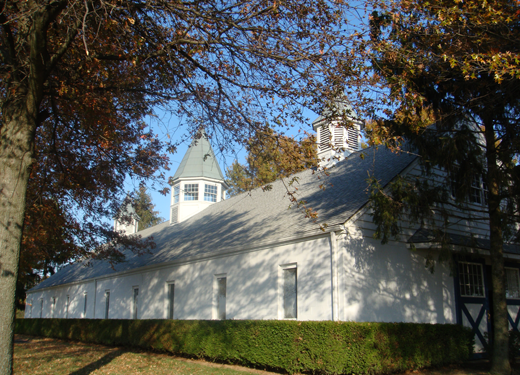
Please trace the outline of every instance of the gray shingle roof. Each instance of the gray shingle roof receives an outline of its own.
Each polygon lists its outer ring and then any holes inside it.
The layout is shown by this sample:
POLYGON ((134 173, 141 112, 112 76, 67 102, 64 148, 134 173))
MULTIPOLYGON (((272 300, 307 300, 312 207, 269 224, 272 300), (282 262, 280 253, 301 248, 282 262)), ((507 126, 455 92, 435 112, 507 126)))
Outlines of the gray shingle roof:
MULTIPOLYGON (((302 237, 320 233, 319 226, 308 218, 296 207, 288 208, 290 204, 285 186, 279 179, 272 184, 272 190, 264 191, 259 188, 248 193, 244 193, 212 205, 196 215, 178 224, 172 226, 167 222, 139 232, 143 237, 153 236, 156 247, 150 254, 139 256, 127 252, 125 262, 116 265, 114 271, 107 262, 93 261, 91 267, 85 267, 81 262, 65 267, 54 275, 31 290, 79 281, 173 261, 180 261, 196 257, 204 257, 223 252, 244 249, 267 243, 274 243, 298 236, 302 237)), ((328 175, 310 170, 304 171, 292 176, 296 179, 292 186, 297 188, 297 200, 306 200, 307 206, 317 211, 319 223, 326 223, 329 229, 344 223, 367 203, 368 197, 366 193, 368 172, 376 176, 383 186, 407 167, 415 158, 405 154, 395 154, 384 148, 370 149, 354 153, 345 160, 328 170, 328 175), (360 154, 366 155, 361 159, 360 154)))
POLYGON ((197 177, 205 177, 224 181, 224 178, 214 153, 205 133, 198 139, 194 139, 189 147, 172 179, 174 181, 180 178, 197 177))

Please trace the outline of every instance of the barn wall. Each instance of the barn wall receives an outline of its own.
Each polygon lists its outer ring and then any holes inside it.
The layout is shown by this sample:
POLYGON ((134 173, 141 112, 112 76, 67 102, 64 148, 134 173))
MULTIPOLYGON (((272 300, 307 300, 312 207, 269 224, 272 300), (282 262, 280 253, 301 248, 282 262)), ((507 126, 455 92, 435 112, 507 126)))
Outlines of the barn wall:
POLYGON ((41 308, 41 318, 94 318, 94 307, 95 281, 89 281, 81 284, 67 285, 62 287, 39 291, 34 292, 27 295, 27 302, 25 316, 27 318, 39 318, 41 308), (87 306, 85 315, 85 293, 87 296, 87 306), (56 302, 54 308, 52 306, 54 297, 56 302), (69 297, 68 312, 67 309, 67 297, 69 297))
MULTIPOLYGON (((69 311, 69 317, 81 317, 83 292, 87 289, 89 298, 94 295, 95 288, 96 299, 89 299, 87 318, 105 318, 105 291, 110 290, 109 311, 109 319, 132 319, 133 287, 139 287, 138 319, 163 319, 168 317, 168 283, 175 283, 174 319, 212 319, 216 317, 215 288, 216 275, 225 275, 227 279, 226 306, 226 319, 278 319, 281 314, 280 284, 281 266, 297 266, 298 320, 332 320, 331 299, 331 283, 330 240, 328 234, 321 237, 263 250, 204 260, 110 278, 104 278, 73 286, 63 286, 28 294, 28 301, 43 298, 47 302, 56 294, 59 306, 67 293, 76 304, 69 311)), ((43 317, 51 317, 49 304, 45 302, 43 317)), ((66 317, 62 311, 57 317, 66 317)))
MULTIPOLYGON (((110 291, 109 319, 132 319, 133 287, 139 287, 138 319, 168 319, 168 283, 175 283, 174 319, 216 319, 215 292, 216 275, 227 275, 226 319, 277 319, 282 317, 282 303, 280 297, 280 271, 282 265, 296 265, 298 276, 298 320, 332 320, 332 284, 330 235, 267 249, 176 265, 169 267, 96 280, 81 284, 53 288, 28 295, 27 302, 36 301, 28 317, 39 317, 38 302, 41 297, 44 301, 43 317, 51 317, 51 307, 52 297, 57 296, 57 307, 55 317, 65 318, 65 303, 67 294, 70 299, 69 318, 83 318, 83 296, 86 291, 88 296, 87 318, 105 318, 105 291, 110 291)), ((338 268, 339 320, 363 321, 455 323, 455 311, 453 279, 446 265, 438 265, 433 275, 425 267, 425 253, 410 251, 404 243, 394 242, 384 245, 370 237, 372 232, 352 226, 347 228, 347 234, 338 236, 338 268)))
POLYGON ((340 274, 343 278, 341 287, 342 309, 341 319, 355 321, 445 323, 455 323, 456 317, 453 279, 448 264, 437 264, 432 274, 425 266, 427 253, 420 251, 411 251, 405 243, 394 241, 382 245, 380 240, 373 239, 371 231, 362 229, 354 225, 349 225, 345 235, 340 239, 341 249, 340 274))

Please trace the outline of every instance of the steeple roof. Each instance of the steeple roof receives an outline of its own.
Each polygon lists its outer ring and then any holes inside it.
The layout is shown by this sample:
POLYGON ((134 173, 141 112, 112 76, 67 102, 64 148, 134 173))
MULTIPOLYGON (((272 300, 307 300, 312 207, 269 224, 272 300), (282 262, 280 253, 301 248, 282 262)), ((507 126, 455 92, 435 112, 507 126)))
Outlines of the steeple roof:
POLYGON ((224 179, 222 172, 217 161, 214 153, 205 133, 201 134, 200 138, 194 138, 182 160, 176 172, 173 177, 173 181, 182 178, 204 177, 223 181, 224 179))
POLYGON ((314 128, 321 122, 326 119, 330 118, 333 114, 337 116, 341 116, 344 112, 349 117, 355 120, 359 118, 358 117, 351 105, 346 98, 339 98, 334 100, 327 105, 326 105, 321 114, 312 124, 314 128))

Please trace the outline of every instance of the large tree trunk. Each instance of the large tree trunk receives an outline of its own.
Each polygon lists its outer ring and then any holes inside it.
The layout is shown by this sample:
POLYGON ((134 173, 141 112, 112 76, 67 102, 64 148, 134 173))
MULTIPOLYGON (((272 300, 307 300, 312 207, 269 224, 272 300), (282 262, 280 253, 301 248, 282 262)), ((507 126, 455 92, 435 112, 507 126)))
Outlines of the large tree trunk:
POLYGON ((45 58, 46 54, 46 30, 50 22, 65 6, 65 2, 59 4, 55 3, 34 12, 28 36, 29 58, 28 71, 14 75, 2 106, 2 123, 0 123, 0 312, 0 375, 12 374, 12 364, 15 304, 15 295, 26 200, 26 193, 34 152, 34 141, 40 104, 43 96, 43 87, 47 76, 45 58))
POLYGON ((509 375, 511 371, 509 359, 509 334, 508 330, 509 326, 505 289, 505 275, 503 251, 502 214, 500 210, 499 170, 498 169, 494 128, 491 121, 484 119, 486 144, 487 150, 487 181, 489 193, 488 203, 489 215, 490 239, 490 254, 492 270, 492 286, 493 304, 492 309, 493 313, 492 317, 493 329, 493 347, 491 361, 492 365, 491 374, 498 374, 509 375))
POLYGON ((0 253, 0 375, 12 374, 12 359, 14 324, 16 280, 17 282, 20 248, 25 208, 25 197, 33 154, 32 145, 34 137, 35 119, 27 113, 24 103, 18 103, 17 108, 13 111, 12 116, 5 116, 10 111, 3 107, 4 122, 0 131, 0 253))

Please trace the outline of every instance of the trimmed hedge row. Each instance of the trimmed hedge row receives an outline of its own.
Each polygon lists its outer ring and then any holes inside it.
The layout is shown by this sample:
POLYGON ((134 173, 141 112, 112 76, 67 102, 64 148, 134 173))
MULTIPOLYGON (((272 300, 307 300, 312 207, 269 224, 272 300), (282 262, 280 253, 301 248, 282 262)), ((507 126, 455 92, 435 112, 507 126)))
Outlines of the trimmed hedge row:
POLYGON ((306 372, 329 374, 380 374, 446 364, 468 359, 472 352, 473 334, 469 329, 456 325, 439 325, 404 323, 377 323, 294 321, 231 321, 132 320, 49 319, 25 319, 16 321, 16 333, 65 339, 119 346, 128 346, 165 351, 191 357, 202 357, 213 360, 264 368, 281 370, 289 373, 306 372))

